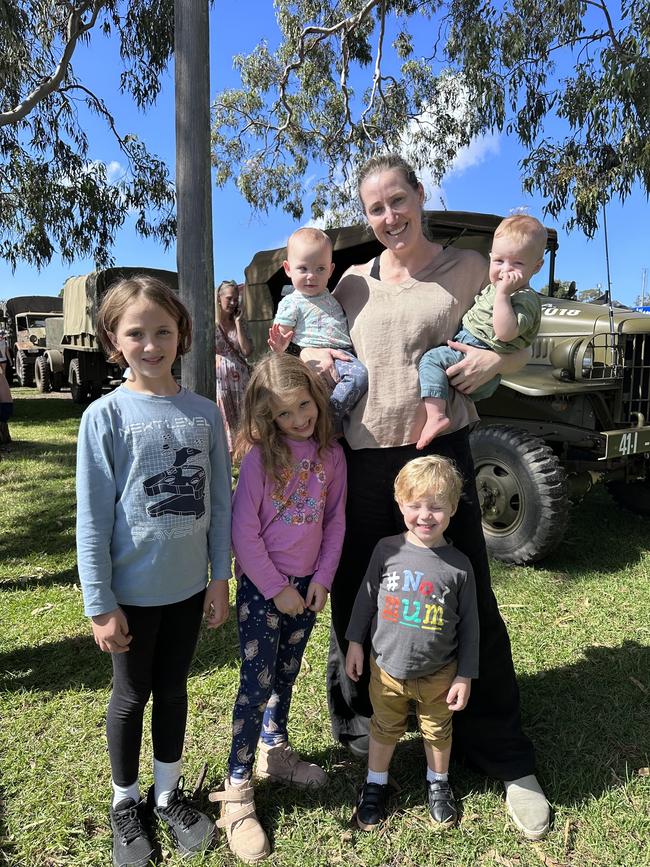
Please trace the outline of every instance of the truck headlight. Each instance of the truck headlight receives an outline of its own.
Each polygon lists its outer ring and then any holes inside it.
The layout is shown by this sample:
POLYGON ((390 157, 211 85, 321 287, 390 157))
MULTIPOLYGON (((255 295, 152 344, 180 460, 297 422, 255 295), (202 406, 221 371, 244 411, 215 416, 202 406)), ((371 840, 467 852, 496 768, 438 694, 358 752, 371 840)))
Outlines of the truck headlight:
POLYGON ((591 337, 581 337, 564 341, 556 346, 551 353, 550 360, 554 370, 554 376, 562 381, 572 380, 591 377, 594 364, 594 346, 591 337))
POLYGON ((594 348, 593 343, 589 342, 582 353, 580 362, 581 368, 579 375, 586 378, 590 378, 594 365, 594 348))

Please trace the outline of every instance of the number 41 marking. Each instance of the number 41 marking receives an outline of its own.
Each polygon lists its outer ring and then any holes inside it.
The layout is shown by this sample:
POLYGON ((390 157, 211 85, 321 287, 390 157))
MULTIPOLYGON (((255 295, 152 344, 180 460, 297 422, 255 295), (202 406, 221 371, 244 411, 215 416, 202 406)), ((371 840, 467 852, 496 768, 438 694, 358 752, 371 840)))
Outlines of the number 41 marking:
POLYGON ((619 447, 619 452, 624 455, 632 454, 636 452, 638 436, 638 432, 630 432, 623 435, 619 447))

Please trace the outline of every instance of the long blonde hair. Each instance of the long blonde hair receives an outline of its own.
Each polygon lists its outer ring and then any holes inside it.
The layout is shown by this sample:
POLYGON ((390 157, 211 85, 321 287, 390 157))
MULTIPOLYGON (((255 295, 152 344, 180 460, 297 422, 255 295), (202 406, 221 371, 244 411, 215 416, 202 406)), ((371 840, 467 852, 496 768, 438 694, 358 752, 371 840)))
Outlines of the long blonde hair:
POLYGON ((241 303, 242 284, 238 284, 235 280, 223 280, 216 289, 215 296, 216 323, 223 326, 224 312, 221 307, 219 300, 219 297, 224 289, 229 288, 233 288, 237 290, 239 299, 239 303, 241 303))
POLYGON ((307 365, 296 357, 286 354, 268 353, 256 364, 246 391, 242 416, 236 439, 234 453, 235 458, 242 459, 256 444, 261 449, 264 468, 268 475, 279 479, 283 471, 292 468, 292 459, 290 449, 275 420, 277 402, 287 400, 291 393, 303 388, 307 390, 317 406, 318 415, 313 436, 319 444, 319 454, 330 445, 332 434, 332 427, 329 414, 329 398, 325 387, 307 365))

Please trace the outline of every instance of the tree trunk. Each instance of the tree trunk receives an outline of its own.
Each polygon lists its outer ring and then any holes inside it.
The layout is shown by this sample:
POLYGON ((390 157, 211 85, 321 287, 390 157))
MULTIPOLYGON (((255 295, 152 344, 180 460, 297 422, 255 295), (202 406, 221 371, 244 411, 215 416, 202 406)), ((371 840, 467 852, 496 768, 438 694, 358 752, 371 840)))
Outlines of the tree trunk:
POLYGON ((192 351, 182 361, 182 381, 184 386, 211 399, 215 399, 215 365, 214 334, 215 324, 213 255, 212 248, 209 65, 209 0, 176 0, 175 5, 175 81, 177 234, 177 264, 180 294, 192 317, 193 329, 192 351))

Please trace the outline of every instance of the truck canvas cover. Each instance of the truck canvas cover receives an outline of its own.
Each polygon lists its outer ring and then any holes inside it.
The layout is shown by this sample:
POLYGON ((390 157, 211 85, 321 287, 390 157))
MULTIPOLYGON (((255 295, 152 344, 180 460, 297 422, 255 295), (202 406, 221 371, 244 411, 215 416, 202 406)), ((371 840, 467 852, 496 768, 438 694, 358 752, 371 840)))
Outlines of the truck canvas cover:
POLYGON ((163 270, 132 267, 122 267, 93 272, 88 275, 69 278, 64 285, 64 335, 95 335, 95 324, 98 310, 104 293, 118 280, 145 273, 162 281, 175 291, 178 291, 177 273, 163 270))
POLYGON ((25 312, 61 314, 63 308, 63 301, 61 297, 43 296, 35 296, 23 296, 9 299, 6 303, 7 317, 12 318, 25 312))

